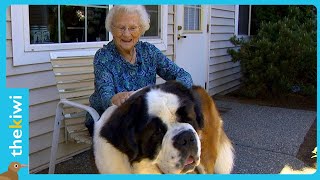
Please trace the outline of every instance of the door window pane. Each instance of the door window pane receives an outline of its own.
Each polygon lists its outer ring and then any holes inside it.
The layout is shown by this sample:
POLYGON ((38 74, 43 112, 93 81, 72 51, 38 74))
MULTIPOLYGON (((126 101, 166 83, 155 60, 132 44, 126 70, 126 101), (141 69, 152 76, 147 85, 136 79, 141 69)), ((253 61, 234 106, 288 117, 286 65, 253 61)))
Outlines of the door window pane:
POLYGON ((188 6, 184 6, 184 30, 189 31, 197 31, 201 30, 201 6, 199 5, 192 5, 188 6))

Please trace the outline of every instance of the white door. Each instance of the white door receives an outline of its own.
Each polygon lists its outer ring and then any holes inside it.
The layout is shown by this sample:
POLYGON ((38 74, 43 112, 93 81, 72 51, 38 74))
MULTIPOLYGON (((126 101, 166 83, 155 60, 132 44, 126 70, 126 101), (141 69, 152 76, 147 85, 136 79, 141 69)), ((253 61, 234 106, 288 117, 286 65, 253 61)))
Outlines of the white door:
POLYGON ((208 39, 209 33, 207 28, 209 12, 208 11, 208 6, 196 5, 177 5, 176 8, 176 39, 176 61, 177 65, 183 68, 191 74, 194 84, 195 85, 199 85, 206 88, 206 85, 208 77, 207 68, 209 47, 209 43, 208 39))

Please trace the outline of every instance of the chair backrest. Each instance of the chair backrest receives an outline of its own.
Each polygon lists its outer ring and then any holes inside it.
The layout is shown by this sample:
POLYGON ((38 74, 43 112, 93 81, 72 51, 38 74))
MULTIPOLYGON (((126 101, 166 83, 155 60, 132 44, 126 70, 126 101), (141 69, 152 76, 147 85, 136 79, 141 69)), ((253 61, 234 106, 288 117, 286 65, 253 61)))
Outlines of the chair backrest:
MULTIPOLYGON (((51 61, 52 66, 55 77, 60 98, 60 100, 65 100, 65 99, 85 105, 89 105, 89 96, 93 93, 94 89, 93 59, 95 51, 79 51, 77 52, 56 52, 50 53, 51 61)), ((84 124, 85 116, 86 112, 80 109, 68 106, 63 107, 63 111, 65 118, 66 140, 68 140, 68 137, 77 141, 81 142, 92 143, 88 142, 88 132, 84 124)))

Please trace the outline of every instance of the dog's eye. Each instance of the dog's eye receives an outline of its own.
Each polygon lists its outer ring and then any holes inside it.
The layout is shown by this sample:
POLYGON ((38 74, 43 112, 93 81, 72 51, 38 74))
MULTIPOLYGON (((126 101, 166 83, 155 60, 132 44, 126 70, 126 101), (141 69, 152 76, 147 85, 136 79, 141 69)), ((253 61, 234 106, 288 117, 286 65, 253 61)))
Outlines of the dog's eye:
POLYGON ((195 121, 193 119, 188 117, 185 117, 180 121, 191 124, 195 121))
POLYGON ((157 137, 163 134, 163 130, 160 128, 156 128, 158 129, 154 132, 152 136, 155 137, 157 137))
POLYGON ((161 134, 162 133, 162 129, 160 128, 158 128, 156 132, 157 134, 161 134))

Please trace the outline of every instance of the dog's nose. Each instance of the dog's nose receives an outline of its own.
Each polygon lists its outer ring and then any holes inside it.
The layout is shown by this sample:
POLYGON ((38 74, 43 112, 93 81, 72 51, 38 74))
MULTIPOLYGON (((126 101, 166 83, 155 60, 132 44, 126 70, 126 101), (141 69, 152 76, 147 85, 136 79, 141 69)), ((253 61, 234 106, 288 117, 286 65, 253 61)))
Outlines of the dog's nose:
POLYGON ((186 130, 188 131, 184 131, 178 134, 173 138, 174 146, 178 149, 189 149, 189 150, 193 149, 197 147, 196 144, 197 144, 196 139, 194 133, 190 130, 186 130))

